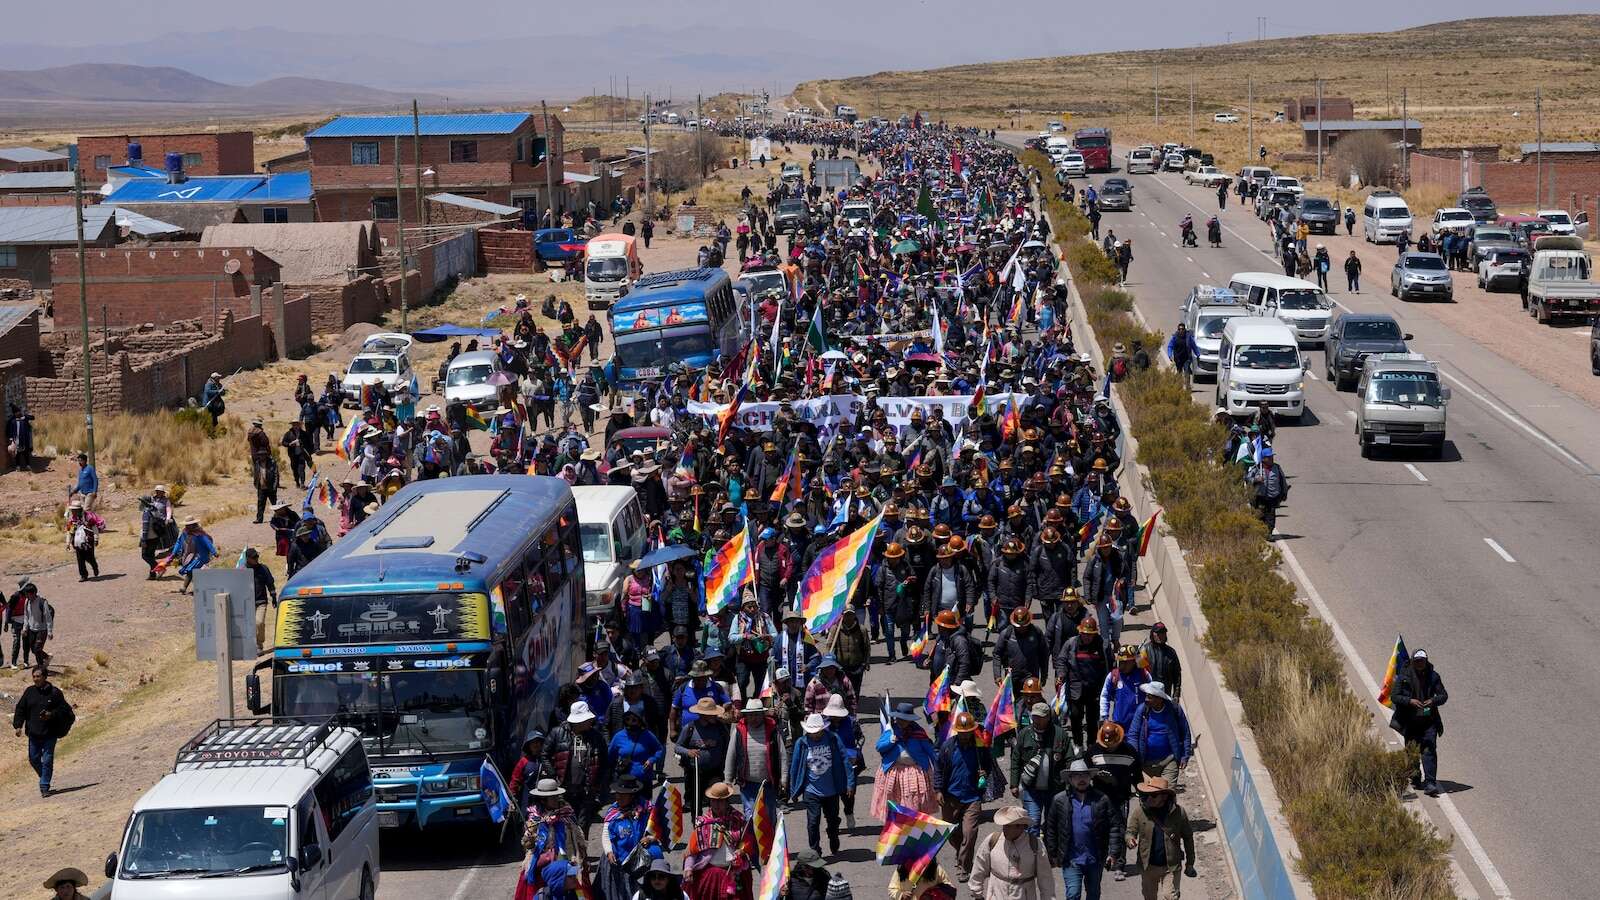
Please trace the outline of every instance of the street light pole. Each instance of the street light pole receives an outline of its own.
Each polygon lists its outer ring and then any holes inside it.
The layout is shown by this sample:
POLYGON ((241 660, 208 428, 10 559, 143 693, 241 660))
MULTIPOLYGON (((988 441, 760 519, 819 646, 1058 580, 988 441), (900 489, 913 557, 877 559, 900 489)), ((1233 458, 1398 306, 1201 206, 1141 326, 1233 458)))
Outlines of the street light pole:
POLYGON ((1247 76, 1247 144, 1245 157, 1247 161, 1251 158, 1254 146, 1253 131, 1253 76, 1247 76))
POLYGON ((415 199, 417 220, 424 225, 428 225, 429 219, 422 197, 422 180, 420 156, 420 119, 418 101, 413 98, 413 163, 415 182, 415 199))
POLYGON ((1323 158, 1324 154, 1323 133, 1323 115, 1322 82, 1319 76, 1315 81, 1317 118, 1317 180, 1321 180, 1323 176, 1323 158))
POLYGON ((93 411, 92 360, 89 347, 90 337, 87 297, 86 255, 83 209, 83 178, 81 165, 74 170, 74 199, 77 251, 82 354, 84 369, 84 389, 86 446, 84 451, 91 466, 95 465, 96 454, 93 411))
POLYGON ((1542 160, 1543 141, 1542 136, 1542 88, 1536 88, 1535 108, 1536 114, 1536 208, 1544 203, 1542 160))
POLYGON ((1160 92, 1159 69, 1159 63, 1155 63, 1154 88, 1154 124, 1157 129, 1160 125, 1160 92))
POLYGON ((546 181, 548 209, 551 213, 551 227, 559 227, 560 224, 555 206, 554 195, 553 166, 556 162, 554 156, 553 136, 550 129, 550 121, 546 101, 541 100, 542 123, 546 145, 544 162, 546 170, 546 181))
POLYGON ((400 331, 407 332, 408 302, 406 283, 406 251, 404 235, 404 224, 402 204, 402 180, 399 149, 399 139, 398 135, 393 138, 393 147, 395 179, 396 219, 396 237, 400 263, 399 291, 400 295, 400 331))
POLYGON ((652 192, 651 127, 653 118, 652 111, 651 97, 648 92, 644 95, 645 111, 644 117, 645 159, 645 188, 644 209, 647 219, 653 215, 652 202, 652 192))

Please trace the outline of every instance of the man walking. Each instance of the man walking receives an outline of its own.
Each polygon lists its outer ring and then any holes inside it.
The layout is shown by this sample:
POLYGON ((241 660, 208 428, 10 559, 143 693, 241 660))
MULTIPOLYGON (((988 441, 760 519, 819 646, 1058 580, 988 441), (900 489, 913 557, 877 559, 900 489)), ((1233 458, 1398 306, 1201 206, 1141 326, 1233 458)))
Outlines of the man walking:
POLYGON ((1444 730, 1438 710, 1448 701, 1448 694, 1440 677, 1432 665, 1425 650, 1419 648, 1411 657, 1410 664, 1396 677, 1392 693, 1393 714, 1389 726, 1401 734, 1407 746, 1415 746, 1420 750, 1421 778, 1414 772, 1411 779, 1412 787, 1422 789, 1428 796, 1437 796, 1440 792, 1437 782, 1437 740, 1444 730))
POLYGON ((979 745, 976 739, 977 723, 972 713, 960 712, 955 716, 952 735, 940 746, 936 756, 933 775, 933 789, 939 799, 942 819, 955 824, 950 840, 956 852, 959 877, 965 883, 972 868, 985 788, 995 766, 991 748, 979 745))
POLYGON ((59 688, 49 682, 47 668, 41 663, 34 670, 31 686, 24 691, 15 708, 13 716, 13 726, 18 737, 27 736, 29 764, 37 774, 41 798, 50 796, 56 742, 68 733, 75 720, 75 714, 59 688))
POLYGON ((1176 783, 1179 772, 1187 765, 1193 750, 1191 729, 1186 715, 1180 706, 1166 693, 1164 685, 1158 681, 1151 681, 1139 687, 1145 701, 1138 707, 1127 730, 1127 739, 1142 759, 1144 773, 1148 776, 1161 776, 1169 782, 1176 783))
POLYGON ((81 501, 84 509, 91 511, 94 507, 98 496, 99 486, 99 478, 96 468, 89 464, 87 453, 80 452, 76 457, 79 468, 76 480, 68 495, 69 502, 75 499, 81 501))
POLYGON ((1127 845, 1136 851, 1136 862, 1141 871, 1141 887, 1143 900, 1176 900, 1180 895, 1181 876, 1192 878, 1199 876, 1194 867, 1195 851, 1192 827, 1184 810, 1178 805, 1174 790, 1166 778, 1150 777, 1136 787, 1140 803, 1130 812, 1127 830, 1127 845))
POLYGON ((1344 269, 1347 280, 1347 290, 1351 293, 1359 293, 1360 274, 1362 267, 1361 262, 1357 255, 1355 250, 1351 250, 1344 263, 1344 269))
POLYGON ((804 735, 795 745, 789 769, 790 802, 804 802, 806 813, 808 847, 820 856, 820 830, 822 818, 826 815, 831 854, 838 854, 840 847, 840 813, 841 797, 855 789, 855 774, 847 759, 844 745, 836 733, 829 729, 821 713, 811 713, 803 723, 804 735))
POLYGON ((258 550, 252 546, 245 549, 245 568, 253 572, 255 623, 255 637, 258 654, 266 650, 266 624, 271 610, 275 610, 278 602, 275 579, 269 568, 261 563, 258 550))
POLYGON ((1064 881, 1064 900, 1099 900, 1102 874, 1121 855, 1125 827, 1109 798, 1092 786, 1092 774, 1085 760, 1080 757, 1072 761, 1067 773, 1069 788, 1055 797, 1046 818, 1043 836, 1051 864, 1061 869, 1064 881))

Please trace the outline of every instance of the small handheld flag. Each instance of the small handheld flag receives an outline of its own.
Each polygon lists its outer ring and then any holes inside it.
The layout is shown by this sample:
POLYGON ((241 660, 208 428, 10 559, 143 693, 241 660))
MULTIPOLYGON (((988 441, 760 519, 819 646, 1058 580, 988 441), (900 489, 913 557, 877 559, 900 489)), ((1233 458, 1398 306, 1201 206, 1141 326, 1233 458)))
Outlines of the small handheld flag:
POLYGON ((1015 730, 1017 723, 1012 685, 1012 673, 1008 671, 998 688, 995 698, 986 715, 984 727, 991 739, 999 737, 1009 731, 1015 730))
POLYGON ((778 814, 774 788, 770 782, 764 780, 759 787, 753 810, 751 822, 759 853, 764 858, 770 854, 775 842, 778 814))
POLYGON ((1140 538, 1138 554, 1141 558, 1145 556, 1155 531, 1155 523, 1162 510, 1157 508, 1140 527, 1140 538))
POLYGON ((338 457, 347 461, 353 459, 357 441, 363 421, 359 416, 353 416, 338 444, 335 448, 335 452, 338 457))
POLYGON ((910 883, 915 883, 924 869, 936 858, 939 851, 954 830, 954 824, 889 801, 884 824, 876 848, 877 860, 883 865, 907 865, 910 883))
POLYGON ((1395 680, 1410 661, 1410 657, 1403 640, 1403 636, 1398 636, 1388 663, 1378 698, 1378 702, 1385 707, 1393 708, 1392 691, 1395 680))
POLYGON ((924 712, 930 719, 939 712, 949 709, 951 700, 950 688, 951 669, 948 665, 930 684, 925 700, 924 712))
POLYGON ((485 757, 480 765, 479 776, 481 791, 488 814, 495 823, 503 822, 510 807, 510 802, 504 782, 497 767, 489 757, 485 757))
POLYGON ((775 833, 771 848, 766 858, 759 887, 755 894, 755 900, 777 900, 789 878, 790 872, 785 824, 781 817, 777 819, 775 833))

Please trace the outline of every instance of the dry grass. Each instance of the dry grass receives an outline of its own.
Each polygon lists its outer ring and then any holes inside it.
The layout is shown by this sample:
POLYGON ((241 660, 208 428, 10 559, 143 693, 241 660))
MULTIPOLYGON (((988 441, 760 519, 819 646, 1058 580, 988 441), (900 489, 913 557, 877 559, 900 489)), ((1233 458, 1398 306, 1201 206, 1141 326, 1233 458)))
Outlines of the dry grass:
POLYGON ((1565 15, 1452 22, 1386 33, 1321 35, 1197 48, 1110 53, 972 65, 920 72, 886 72, 861 77, 803 83, 793 92, 797 101, 814 105, 853 104, 865 115, 895 115, 919 109, 926 115, 984 127, 1039 129, 1047 120, 1071 114, 1071 124, 1110 125, 1120 138, 1135 142, 1189 140, 1189 82, 1195 83, 1193 143, 1216 154, 1221 165, 1235 167, 1247 161, 1247 124, 1212 124, 1214 111, 1246 111, 1248 78, 1254 78, 1255 141, 1275 153, 1301 149, 1301 128, 1295 122, 1275 125, 1260 122, 1291 97, 1313 95, 1315 76, 1324 79, 1324 94, 1352 97, 1358 118, 1399 118, 1402 87, 1406 90, 1409 115, 1424 124, 1424 147, 1490 143, 1511 154, 1519 143, 1534 141, 1533 100, 1536 87, 1544 87, 1543 119, 1546 141, 1593 139, 1600 97, 1592 88, 1600 42, 1600 16, 1565 15), (1156 67, 1160 68, 1162 118, 1156 128, 1153 104, 1156 67))
MULTIPOLYGON (((162 482, 174 486, 213 485, 226 475, 243 473, 242 446, 244 428, 237 416, 225 416, 215 439, 198 422, 167 411, 148 413, 121 413, 97 416, 95 424, 97 467, 103 480, 143 484, 162 482)), ((36 424, 36 443, 41 446, 55 446, 64 453, 74 452, 85 444, 81 417, 75 414, 57 413, 40 415, 36 424)))

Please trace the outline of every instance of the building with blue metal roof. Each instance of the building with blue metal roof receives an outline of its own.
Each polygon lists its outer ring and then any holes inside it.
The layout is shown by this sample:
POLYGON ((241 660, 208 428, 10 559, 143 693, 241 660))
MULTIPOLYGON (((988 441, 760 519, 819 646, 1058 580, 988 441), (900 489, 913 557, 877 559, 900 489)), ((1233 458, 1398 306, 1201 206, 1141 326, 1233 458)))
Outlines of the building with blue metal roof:
MULTIPOLYGON (((534 117, 528 113, 474 113, 470 114, 433 114, 420 116, 417 122, 422 136, 488 135, 509 135, 517 132, 534 117)), ((307 139, 339 137, 412 137, 414 132, 413 117, 405 115, 386 116, 340 116, 308 133, 307 139)))
POLYGON ((165 178, 134 178, 113 183, 113 190, 105 201, 183 226, 186 233, 198 235, 209 225, 237 222, 280 224, 313 221, 310 172, 287 172, 274 175, 261 174, 191 177, 176 181, 165 178))

